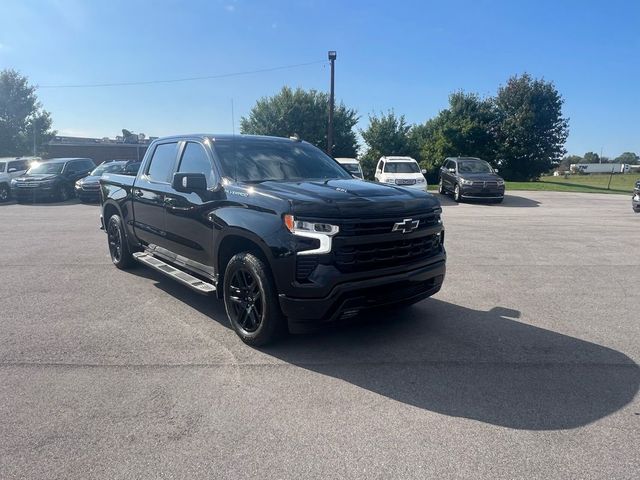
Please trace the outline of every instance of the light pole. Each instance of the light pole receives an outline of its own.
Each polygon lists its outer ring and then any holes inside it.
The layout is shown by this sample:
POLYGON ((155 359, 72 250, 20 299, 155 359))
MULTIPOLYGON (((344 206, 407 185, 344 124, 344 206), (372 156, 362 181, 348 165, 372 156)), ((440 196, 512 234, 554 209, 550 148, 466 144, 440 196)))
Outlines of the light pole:
POLYGON ((335 62, 337 55, 337 51, 328 51, 328 58, 330 62, 330 87, 329 110, 328 124, 327 145, 327 152, 329 156, 332 156, 334 130, 333 126, 334 108, 334 70, 335 62))

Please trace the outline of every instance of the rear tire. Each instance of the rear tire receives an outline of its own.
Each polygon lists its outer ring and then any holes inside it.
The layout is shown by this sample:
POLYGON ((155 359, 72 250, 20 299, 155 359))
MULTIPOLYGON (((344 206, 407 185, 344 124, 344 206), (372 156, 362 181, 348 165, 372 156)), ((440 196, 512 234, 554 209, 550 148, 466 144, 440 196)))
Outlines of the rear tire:
POLYGON ((0 203, 7 202, 10 198, 10 189, 8 185, 6 184, 0 184, 0 203))
POLYGON ((232 257, 225 270, 223 289, 225 307, 231 324, 234 330, 243 342, 251 346, 261 346, 272 342, 280 336, 285 330, 286 322, 280 309, 276 289, 268 266, 258 257, 250 253, 239 253, 232 257))
POLYGON ((107 234, 109 250, 112 262, 118 268, 124 270, 132 267, 135 262, 132 255, 125 233, 121 217, 115 213, 109 219, 107 223, 107 234))

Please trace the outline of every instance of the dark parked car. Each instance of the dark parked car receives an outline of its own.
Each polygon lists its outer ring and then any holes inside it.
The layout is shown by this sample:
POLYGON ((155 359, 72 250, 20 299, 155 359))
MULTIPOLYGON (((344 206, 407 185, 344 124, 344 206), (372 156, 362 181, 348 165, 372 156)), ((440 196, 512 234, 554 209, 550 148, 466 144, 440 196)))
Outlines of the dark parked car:
POLYGON ((635 186, 632 198, 632 206, 633 210, 637 213, 640 213, 640 180, 638 180, 635 185, 635 186))
POLYGON ((105 173, 115 173, 135 176, 141 163, 136 161, 118 160, 110 160, 102 163, 98 166, 87 176, 75 182, 75 193, 82 202, 99 202, 100 198, 100 186, 99 181, 101 176, 105 173))
POLYGON ((36 201, 42 199, 64 201, 74 196, 74 185, 77 180, 86 176, 96 167, 92 159, 82 158, 57 158, 33 164, 29 170, 23 175, 13 179, 11 183, 12 194, 18 202, 36 201))
MULTIPOLYGON (((102 218, 112 262, 123 270, 138 261, 203 294, 213 294, 223 299, 232 326, 243 341, 254 346, 267 343, 288 327, 291 332, 307 331, 332 321, 343 321, 361 311, 387 305, 409 305, 439 292, 444 279, 446 255, 440 203, 436 197, 424 191, 354 179, 344 168, 317 148, 301 140, 269 137, 195 135, 160 138, 150 145, 136 177, 105 173, 101 178, 102 218)), ((128 305, 113 305, 112 309, 127 309, 128 305)))
POLYGON ((465 199, 480 200, 490 200, 499 203, 503 201, 505 189, 504 180, 496 174, 497 170, 492 168, 490 164, 478 158, 470 157, 455 157, 446 159, 440 170, 439 193, 444 194, 452 193, 455 201, 459 202, 465 199))

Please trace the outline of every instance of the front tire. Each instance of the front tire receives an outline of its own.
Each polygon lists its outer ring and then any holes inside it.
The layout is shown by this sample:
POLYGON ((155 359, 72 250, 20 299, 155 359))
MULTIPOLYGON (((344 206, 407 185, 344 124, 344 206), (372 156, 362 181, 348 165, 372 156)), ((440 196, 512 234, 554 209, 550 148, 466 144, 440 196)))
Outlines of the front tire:
POLYGON ((125 234, 122 220, 120 216, 114 213, 109 219, 107 226, 107 232, 109 251, 113 264, 118 268, 124 270, 129 268, 134 264, 135 260, 134 260, 125 234))
POLYGON ((67 186, 63 185, 60 185, 56 194, 57 201, 64 202, 71 198, 71 195, 67 186))
POLYGON ((454 201, 459 202, 461 201, 460 187, 457 183, 454 188, 454 190, 453 197, 454 201))
POLYGON ((250 253, 239 253, 232 257, 225 270, 223 290, 225 307, 232 326, 234 330, 243 342, 251 346, 258 346, 265 345, 275 340, 284 331, 285 321, 279 306, 276 289, 267 265, 256 256, 250 253))
POLYGON ((10 190, 8 185, 6 184, 1 184, 0 187, 0 203, 8 201, 10 198, 10 190))
POLYGON ((442 195, 446 194, 445 193, 445 189, 444 187, 442 178, 440 178, 438 186, 438 193, 442 195))

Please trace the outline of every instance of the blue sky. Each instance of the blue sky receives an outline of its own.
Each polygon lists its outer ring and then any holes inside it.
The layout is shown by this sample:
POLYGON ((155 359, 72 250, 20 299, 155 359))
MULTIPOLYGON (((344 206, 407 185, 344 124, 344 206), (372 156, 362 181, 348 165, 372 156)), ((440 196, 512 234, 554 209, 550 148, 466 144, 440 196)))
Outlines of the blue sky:
MULTIPOLYGON (((158 80, 230 73, 324 60, 329 49, 337 50, 336 97, 361 113, 360 127, 366 127, 368 114, 393 109, 413 123, 425 121, 446 106, 448 93, 459 89, 491 96, 510 75, 527 72, 554 82, 565 98, 564 114, 570 118, 569 152, 581 154, 590 149, 613 157, 624 151, 640 151, 640 1, 504 1, 482 0, 455 1, 269 1, 265 0, 159 1, 2 0, 0 7, 0 68, 17 68, 38 85, 76 84, 158 80)), ((284 85, 327 90, 329 73, 326 62, 298 68, 227 78, 180 83, 104 88, 39 89, 39 98, 53 116, 54 126, 62 135, 115 136, 124 128, 154 136, 195 131, 231 132, 231 98, 234 102, 236 126, 258 98, 275 93, 284 85)))

